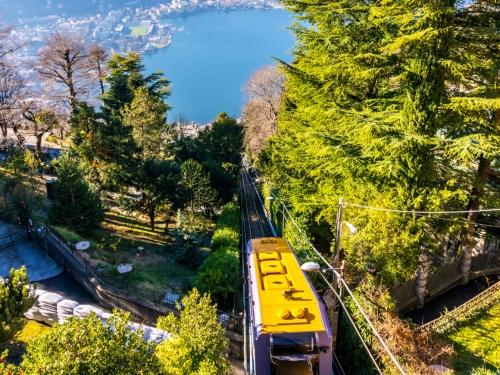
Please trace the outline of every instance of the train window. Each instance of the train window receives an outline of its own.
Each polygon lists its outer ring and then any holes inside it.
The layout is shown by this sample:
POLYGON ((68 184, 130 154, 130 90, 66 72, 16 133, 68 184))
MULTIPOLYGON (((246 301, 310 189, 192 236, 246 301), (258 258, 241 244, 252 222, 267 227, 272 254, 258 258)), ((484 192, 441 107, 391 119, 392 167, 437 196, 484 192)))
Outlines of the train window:
POLYGON ((319 353, 318 341, 317 339, 316 332, 305 332, 301 333, 291 333, 271 334, 271 353, 273 356, 286 355, 311 354, 315 354, 319 353))

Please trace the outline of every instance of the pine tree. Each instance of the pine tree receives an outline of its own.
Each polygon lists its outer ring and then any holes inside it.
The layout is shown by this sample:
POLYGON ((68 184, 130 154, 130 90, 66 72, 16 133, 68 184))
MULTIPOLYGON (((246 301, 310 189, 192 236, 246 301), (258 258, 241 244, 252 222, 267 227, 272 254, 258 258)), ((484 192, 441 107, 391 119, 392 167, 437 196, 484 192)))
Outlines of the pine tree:
POLYGON ((55 196, 49 214, 49 219, 52 224, 64 226, 84 235, 88 235, 100 227, 101 223, 104 219, 103 210, 99 196, 91 191, 81 172, 78 167, 78 159, 67 152, 57 159, 56 168, 58 176, 58 180, 54 184, 54 190, 55 196))
MULTIPOLYGON (((338 197, 344 197, 347 201, 388 208, 437 210, 461 205, 461 187, 449 160, 443 157, 441 136, 444 126, 443 106, 449 101, 447 85, 456 33, 455 20, 457 11, 455 0, 408 2, 315 1, 307 3, 284 0, 285 6, 296 14, 297 19, 307 23, 294 23, 291 28, 298 41, 293 64, 280 63, 286 77, 285 92, 278 124, 279 134, 270 140, 262 158, 268 180, 294 208, 295 214, 312 223, 313 235, 318 243, 325 244, 332 240, 331 235, 320 230, 325 224, 334 227, 338 197)), ((346 211, 346 219, 362 230, 356 235, 343 241, 343 248, 352 267, 361 271, 367 262, 374 261, 386 281, 412 276, 419 252, 437 247, 438 235, 447 229, 446 225, 432 225, 418 217, 363 211, 351 208, 346 211)))
POLYGON ((209 211, 216 202, 216 191, 210 186, 210 175, 205 173, 201 164, 191 159, 189 159, 181 165, 181 183, 185 189, 185 195, 188 202, 189 211, 193 217, 197 211, 202 210, 209 211))
POLYGON ((109 74, 106 80, 110 87, 103 96, 104 107, 108 109, 115 116, 120 117, 120 111, 126 104, 130 104, 134 97, 134 91, 141 87, 146 87, 149 94, 159 99, 166 99, 170 94, 169 83, 168 79, 162 77, 163 73, 159 71, 145 76, 143 73, 145 68, 142 62, 142 58, 138 53, 132 52, 125 56, 116 54, 106 63, 109 70, 109 74))
POLYGON ((134 91, 134 98, 129 106, 126 103, 121 112, 124 125, 132 128, 132 135, 136 144, 141 151, 142 158, 146 159, 151 158, 160 158, 165 155, 164 153, 173 130, 171 125, 166 122, 166 112, 171 108, 158 97, 151 95, 146 87, 140 87, 134 91))

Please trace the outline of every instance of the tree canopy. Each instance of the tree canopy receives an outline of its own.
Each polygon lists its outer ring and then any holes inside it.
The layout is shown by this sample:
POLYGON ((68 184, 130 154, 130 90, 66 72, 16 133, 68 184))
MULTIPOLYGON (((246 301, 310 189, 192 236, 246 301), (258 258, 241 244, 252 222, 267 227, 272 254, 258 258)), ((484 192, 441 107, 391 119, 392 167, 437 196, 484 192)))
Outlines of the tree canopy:
MULTIPOLYGON (((271 187, 292 206, 295 215, 309 224, 313 240, 322 245, 333 242, 333 230, 326 234, 321 228, 325 226, 334 227, 339 197, 349 202, 391 209, 435 211, 478 208, 493 204, 498 194, 494 184, 487 188, 486 181, 496 173, 489 162, 497 158, 495 104, 499 94, 491 86, 497 74, 495 55, 500 18, 495 3, 475 1, 466 5, 453 0, 441 2, 422 1, 417 4, 406 2, 348 2, 334 1, 306 3, 284 0, 285 7, 294 13, 297 21, 289 27, 297 39, 292 65, 280 61, 280 68, 286 77, 283 101, 278 121, 278 134, 270 139, 260 159, 271 187)), ((370 261, 375 263, 382 276, 388 281, 410 277, 414 272, 420 252, 440 252, 439 246, 443 235, 458 236, 464 225, 452 221, 461 219, 457 215, 449 221, 347 207, 344 218, 359 228, 358 235, 342 238, 343 256, 347 258, 351 269, 360 273, 370 261)), ((470 234, 478 216, 468 216, 470 234)), ((462 250, 468 250, 463 236, 462 250)), ((326 253, 328 246, 320 246, 326 253)))
POLYGON ((165 317, 160 317, 158 321, 158 327, 171 333, 170 338, 157 346, 155 352, 163 369, 170 375, 193 375, 198 374, 223 375, 229 370, 229 366, 224 356, 227 342, 225 335, 225 330, 217 320, 216 309, 211 303, 210 296, 202 295, 194 288, 191 293, 182 299, 182 309, 178 306, 180 317, 178 318, 172 313, 165 317))

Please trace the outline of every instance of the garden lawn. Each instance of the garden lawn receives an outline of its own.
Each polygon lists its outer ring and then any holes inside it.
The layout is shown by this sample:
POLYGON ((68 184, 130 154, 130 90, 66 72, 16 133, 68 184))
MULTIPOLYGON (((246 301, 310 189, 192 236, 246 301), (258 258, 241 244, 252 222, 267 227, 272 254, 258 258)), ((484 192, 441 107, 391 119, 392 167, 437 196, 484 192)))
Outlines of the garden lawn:
POLYGON ((47 334, 51 329, 51 327, 35 321, 33 320, 27 320, 22 329, 15 334, 14 339, 15 341, 20 342, 27 344, 31 340, 39 336, 47 334))
POLYGON ((480 367, 485 367, 491 370, 500 370, 500 303, 488 310, 478 319, 458 329, 458 331, 448 334, 448 339, 453 346, 456 352, 452 358, 452 365, 457 375, 466 374, 473 368, 480 367))

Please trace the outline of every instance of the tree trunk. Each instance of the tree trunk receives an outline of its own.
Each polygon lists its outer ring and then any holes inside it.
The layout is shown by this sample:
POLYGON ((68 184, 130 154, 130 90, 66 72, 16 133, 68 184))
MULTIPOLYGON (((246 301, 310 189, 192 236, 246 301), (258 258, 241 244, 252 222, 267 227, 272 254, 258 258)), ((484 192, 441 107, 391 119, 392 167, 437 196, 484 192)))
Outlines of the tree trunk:
POLYGON ((42 134, 36 134, 36 146, 35 151, 39 160, 44 160, 42 157, 41 146, 42 138, 44 133, 40 133, 42 134))
POLYGON ((154 233, 155 227, 155 206, 153 205, 151 205, 149 212, 150 221, 151 225, 151 229, 154 233))
POLYGON ((99 59, 97 60, 97 64, 99 79, 100 87, 101 91, 101 95, 104 95, 105 91, 104 90, 103 77, 102 79, 103 75, 101 64, 99 59))
POLYGON ((472 211, 477 211, 480 206, 480 201, 484 194, 484 191, 488 176, 491 169, 491 160, 481 157, 480 158, 474 184, 472 188, 468 208, 470 210, 467 216, 467 220, 471 222, 466 230, 462 234, 461 238, 462 250, 461 273, 462 279, 462 284, 467 284, 468 282, 472 256, 472 252, 477 242, 474 238, 475 232, 475 228, 474 224, 478 217, 478 213, 472 211))

